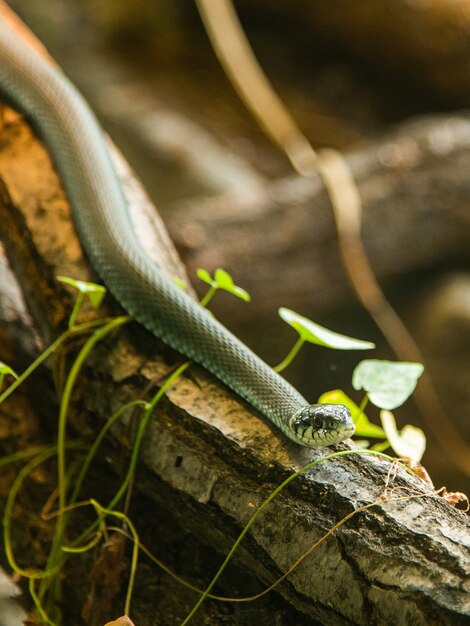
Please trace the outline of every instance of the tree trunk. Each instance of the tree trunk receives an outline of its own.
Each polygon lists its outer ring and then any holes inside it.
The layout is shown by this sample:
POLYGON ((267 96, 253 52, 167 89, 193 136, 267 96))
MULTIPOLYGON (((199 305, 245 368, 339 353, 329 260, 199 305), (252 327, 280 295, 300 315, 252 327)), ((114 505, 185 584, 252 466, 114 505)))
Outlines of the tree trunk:
MULTIPOLYGON (((192 366, 189 374, 178 379, 156 411, 144 440, 131 515, 148 547, 163 550, 178 571, 203 587, 251 515, 276 485, 305 464, 326 454, 295 446, 263 418, 198 367, 192 366)), ((468 587, 468 519, 437 496, 417 478, 400 470, 392 482, 394 495, 430 495, 379 504, 358 514, 331 535, 266 599, 253 603, 227 606, 208 599, 195 624, 400 624, 464 624, 470 614, 468 587)), ((22 120, 7 111, 0 154, 0 232, 43 344, 50 342, 64 324, 70 302, 54 277, 61 274, 84 279, 94 278, 73 231, 69 208, 47 155, 22 120)), ((346 456, 323 464, 299 478, 273 500, 237 551, 234 568, 217 590, 223 595, 251 594, 275 580, 338 521, 365 503, 371 503, 383 493, 390 466, 383 460, 361 456, 346 456)), ((74 395, 72 427, 93 437, 105 417, 131 399, 142 397, 179 358, 134 324, 99 347, 88 361, 74 395)), ((194 593, 176 588, 145 562, 131 615, 138 626, 179 623, 197 598, 194 593)), ((182 271, 154 213, 136 214, 144 196, 128 172, 121 171, 136 221, 159 239, 153 250, 157 261, 172 274, 182 271)), ((118 473, 132 446, 124 421, 112 430, 104 457, 118 473)), ((105 464, 94 470, 96 486, 113 481, 105 464)), ((44 386, 30 390, 34 405, 40 407, 44 399, 44 386)), ((83 579, 69 591, 70 599, 83 592, 83 579)), ((117 309, 109 298, 106 311, 117 309)), ((9 399, 1 411, 13 405, 9 399)))

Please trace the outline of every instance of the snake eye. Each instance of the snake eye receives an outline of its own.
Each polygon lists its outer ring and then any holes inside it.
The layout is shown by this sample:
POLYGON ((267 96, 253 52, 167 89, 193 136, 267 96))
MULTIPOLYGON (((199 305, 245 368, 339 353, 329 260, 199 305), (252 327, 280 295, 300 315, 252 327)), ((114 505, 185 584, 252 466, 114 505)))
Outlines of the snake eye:
POLYGON ((319 429, 323 427, 323 420, 322 416, 319 415, 315 415, 313 418, 313 423, 315 427, 315 428, 319 429))

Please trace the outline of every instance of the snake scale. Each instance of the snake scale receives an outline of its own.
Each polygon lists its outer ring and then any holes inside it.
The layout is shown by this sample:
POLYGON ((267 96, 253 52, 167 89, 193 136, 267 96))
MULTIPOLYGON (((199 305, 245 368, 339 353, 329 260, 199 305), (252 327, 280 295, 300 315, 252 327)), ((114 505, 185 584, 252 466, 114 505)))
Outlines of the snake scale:
POLYGON ((52 155, 72 207, 74 223, 81 242, 92 265, 111 293, 130 315, 171 347, 203 366, 268 418, 293 441, 312 447, 326 446, 344 440, 354 433, 354 425, 347 409, 341 405, 311 405, 282 377, 275 372, 212 316, 178 287, 143 252, 132 228, 124 194, 106 146, 102 129, 82 97, 62 73, 38 55, 4 23, 0 20, 0 90, 4 98, 28 118, 44 141, 52 155))

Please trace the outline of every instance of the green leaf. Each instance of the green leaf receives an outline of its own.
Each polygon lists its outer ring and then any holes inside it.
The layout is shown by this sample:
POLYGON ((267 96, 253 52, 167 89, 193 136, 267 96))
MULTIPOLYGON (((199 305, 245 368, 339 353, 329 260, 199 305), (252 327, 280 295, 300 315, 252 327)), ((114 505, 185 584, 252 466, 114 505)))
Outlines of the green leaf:
POLYGON ((216 282, 211 276, 208 271, 202 268, 198 268, 196 271, 196 274, 200 280, 208 284, 213 287, 217 287, 217 283, 216 282))
POLYGON ((385 441, 382 441, 375 444, 369 449, 380 452, 384 452, 386 449, 390 447, 390 442, 386 438, 385 441))
POLYGON ((87 297, 94 308, 98 308, 100 306, 106 292, 106 288, 103 286, 95 283, 78 280, 63 276, 57 276, 57 280, 62 283, 71 286, 87 297))
POLYGON ((356 430, 355 435, 360 437, 385 438, 386 436, 385 431, 379 426, 370 422, 366 415, 355 402, 340 389, 336 389, 323 393, 319 399, 319 403, 334 404, 341 404, 347 407, 356 426, 356 430))
POLYGON ((397 429, 394 416, 390 411, 382 410, 380 414, 382 423, 391 447, 398 456, 411 459, 416 462, 420 462, 425 451, 426 447, 426 438, 422 430, 411 425, 404 426, 400 433, 397 429))
POLYGON ((214 273, 214 279, 219 288, 223 289, 230 292, 234 288, 234 283, 232 278, 230 274, 221 268, 217 268, 214 273))
POLYGON ((217 268, 214 273, 214 277, 211 277, 207 270, 200 268, 196 271, 198 278, 214 288, 221 289, 247 302, 249 302, 251 298, 248 292, 235 284, 230 274, 226 271, 220 268, 217 268))
POLYGON ((334 349, 345 350, 361 350, 374 348, 375 344, 371 342, 352 338, 329 330, 285 307, 279 309, 279 316, 288 324, 297 331, 300 336, 304 341, 334 349))
POLYGON ((236 285, 235 284, 230 292, 230 293, 246 302, 250 302, 251 298, 250 294, 244 289, 236 285))
POLYGON ((16 379, 18 378, 18 376, 14 370, 9 366, 3 362, 1 360, 0 362, 0 376, 2 377, 6 375, 10 375, 16 379))
POLYGON ((364 360, 358 364, 353 373, 352 384, 356 390, 363 389, 368 393, 370 401, 379 408, 391 410, 403 404, 414 391, 418 379, 425 368, 421 363, 394 362, 382 360, 364 360))
POLYGON ((217 268, 215 271, 214 276, 215 281, 218 287, 247 302, 249 302, 251 298, 248 292, 235 284, 230 274, 221 268, 217 268))

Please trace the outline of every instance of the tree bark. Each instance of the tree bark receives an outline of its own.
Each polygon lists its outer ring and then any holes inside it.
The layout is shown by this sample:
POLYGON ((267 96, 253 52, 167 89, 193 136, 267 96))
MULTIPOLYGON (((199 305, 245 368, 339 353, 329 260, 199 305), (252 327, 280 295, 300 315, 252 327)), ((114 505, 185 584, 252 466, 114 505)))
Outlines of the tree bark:
MULTIPOLYGON (((440 498, 430 496, 380 504, 358 514, 320 545, 264 603, 228 606, 207 600, 196 624, 293 624, 464 624, 470 614, 469 596, 468 519, 440 498)), ((273 426, 198 367, 191 367, 190 375, 179 378, 157 409, 145 439, 136 486, 140 493, 131 511, 147 544, 159 546, 159 536, 175 542, 176 556, 186 540, 185 557, 189 558, 188 544, 196 546, 206 580, 211 575, 204 566, 215 567, 255 510, 277 484, 306 463, 325 454, 302 448, 286 440, 273 426)), ((54 276, 62 274, 83 279, 93 278, 73 229, 68 205, 47 155, 22 120, 8 112, 3 130, 0 157, 0 234, 44 345, 62 328, 69 304, 54 276)), ((345 515, 381 496, 390 466, 383 460, 349 455, 326 463, 297 479, 280 497, 275 498, 239 549, 235 560, 239 575, 232 574, 220 588, 223 595, 232 595, 248 581, 262 588, 286 571, 293 562, 345 515)), ((74 396, 73 426, 94 436, 102 419, 155 383, 179 358, 135 325, 101 345, 88 362, 74 396)), ((178 623, 197 598, 192 592, 177 593, 146 565, 146 576, 138 587, 134 620, 139 626, 178 623)), ((158 220, 148 213, 146 219, 134 212, 137 223, 146 220, 144 230, 157 234, 156 260, 172 274, 181 270, 158 220)), ((106 457, 117 472, 132 447, 124 421, 110 434, 106 457)), ((420 480, 400 470, 393 483, 401 495, 430 493, 420 480)), ((141 204, 142 194, 129 174, 124 175, 132 209, 141 204)), ((99 468, 97 483, 111 480, 105 468, 99 468)), ((42 389, 31 392, 37 406, 43 401, 42 389)), ((190 576, 194 569, 189 560, 179 567, 190 576)), ((117 308, 108 298, 106 311, 117 308)))

